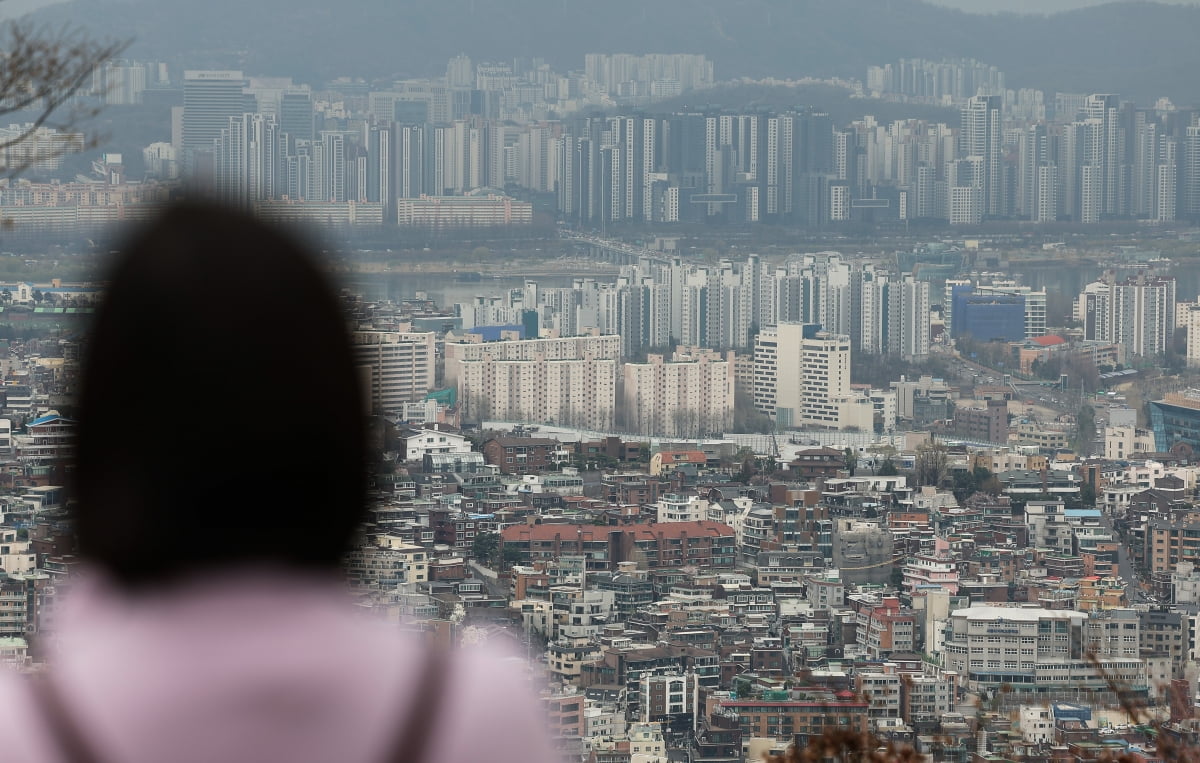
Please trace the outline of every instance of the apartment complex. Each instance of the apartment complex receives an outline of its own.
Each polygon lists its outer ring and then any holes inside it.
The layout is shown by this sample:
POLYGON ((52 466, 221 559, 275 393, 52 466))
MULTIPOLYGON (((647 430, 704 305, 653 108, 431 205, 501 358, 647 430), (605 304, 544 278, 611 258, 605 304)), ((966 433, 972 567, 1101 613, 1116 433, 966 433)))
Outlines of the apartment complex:
POLYGON ((486 354, 478 360, 463 364, 457 379, 460 399, 467 414, 475 419, 546 423, 608 431, 614 424, 616 385, 619 361, 588 356, 577 359, 551 360, 537 356, 528 360, 501 360, 486 354))
POLYGON ((649 355, 646 363, 629 363, 624 366, 623 416, 625 425, 634 432, 672 437, 701 437, 723 432, 731 428, 733 421, 735 383, 733 352, 726 356, 714 352, 700 351, 692 355, 676 354, 669 363, 662 355, 649 355))
POLYGON ((434 334, 378 331, 356 331, 353 335, 355 362, 360 371, 371 411, 376 414, 400 411, 405 403, 417 402, 432 390, 435 382, 435 359, 434 334))
POLYGON ((549 361, 582 359, 588 356, 599 359, 619 359, 621 355, 621 336, 614 334, 514 340, 484 343, 480 335, 471 335, 479 338, 475 341, 447 341, 445 348, 445 380, 448 385, 457 384, 464 364, 481 361, 487 356, 494 360, 516 361, 541 359, 549 361))

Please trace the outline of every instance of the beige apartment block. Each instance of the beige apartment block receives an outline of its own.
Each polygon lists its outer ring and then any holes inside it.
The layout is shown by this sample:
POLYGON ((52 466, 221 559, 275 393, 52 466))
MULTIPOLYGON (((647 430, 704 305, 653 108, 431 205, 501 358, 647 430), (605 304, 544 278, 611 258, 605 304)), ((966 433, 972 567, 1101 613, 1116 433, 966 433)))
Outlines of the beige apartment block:
MULTIPOLYGON (((604 431, 610 431, 614 421, 616 382, 619 360, 589 356, 577 359, 553 359, 540 355, 525 359, 502 359, 486 353, 480 358, 459 363, 456 375, 460 400, 468 416, 481 420, 498 420, 541 424, 546 423, 604 431)), ((509 343, 492 343, 482 347, 495 347, 509 343)))
POLYGON ((701 351, 688 355, 676 354, 669 363, 662 355, 649 355, 646 363, 629 363, 624 365, 623 425, 638 434, 671 437, 704 437, 722 433, 732 427, 735 389, 735 362, 732 352, 726 356, 710 351, 701 351))
POLYGON ((367 400, 373 413, 378 414, 401 410, 406 403, 416 402, 424 398, 435 384, 435 363, 434 334, 376 331, 358 331, 353 334, 355 362, 360 371, 367 400))

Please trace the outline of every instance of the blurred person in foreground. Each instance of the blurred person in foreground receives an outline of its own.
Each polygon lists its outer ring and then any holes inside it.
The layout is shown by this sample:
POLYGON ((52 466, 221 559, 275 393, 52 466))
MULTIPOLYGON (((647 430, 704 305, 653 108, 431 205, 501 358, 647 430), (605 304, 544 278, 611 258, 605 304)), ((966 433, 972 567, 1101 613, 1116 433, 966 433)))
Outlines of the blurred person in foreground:
POLYGON ((175 205, 131 238, 110 271, 108 292, 92 327, 80 402, 75 516, 81 552, 90 569, 64 600, 53 639, 58 646, 42 676, 5 675, 0 683, 0 733, 5 761, 219 762, 258 761, 369 763, 384 761, 552 761, 546 730, 519 663, 484 647, 443 655, 419 639, 356 614, 342 580, 341 559, 365 510, 366 443, 364 405, 348 332, 335 292, 313 256, 291 236, 241 213, 202 204, 175 205))

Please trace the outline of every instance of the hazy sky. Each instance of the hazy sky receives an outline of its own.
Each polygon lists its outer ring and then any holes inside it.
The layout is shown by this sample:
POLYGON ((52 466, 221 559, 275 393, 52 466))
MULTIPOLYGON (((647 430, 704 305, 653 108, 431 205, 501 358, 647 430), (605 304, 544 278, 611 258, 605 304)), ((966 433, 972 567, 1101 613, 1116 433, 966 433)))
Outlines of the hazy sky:
MULTIPOLYGON (((931 3, 968 11, 989 13, 996 12, 1047 13, 1104 4, 1115 0, 926 0, 931 3)), ((0 19, 15 17, 44 6, 53 4, 64 0, 1 0, 0 5, 0 19)), ((1200 4, 1200 0, 1153 0, 1157 2, 1179 4, 1200 4)))
MULTIPOLYGON (((1105 4, 1115 0, 927 0, 936 4, 974 12, 997 12, 1048 13, 1105 4)), ((1200 0, 1155 0, 1159 2, 1177 4, 1200 4, 1200 0)))
POLYGON ((17 17, 44 6, 52 4, 60 0, 3 0, 0 4, 0 19, 17 17))

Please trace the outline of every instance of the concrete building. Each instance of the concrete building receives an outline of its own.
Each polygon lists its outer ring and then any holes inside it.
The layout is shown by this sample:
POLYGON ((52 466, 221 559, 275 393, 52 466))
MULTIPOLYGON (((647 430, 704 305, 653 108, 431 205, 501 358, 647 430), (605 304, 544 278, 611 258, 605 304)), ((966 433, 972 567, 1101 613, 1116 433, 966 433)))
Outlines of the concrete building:
POLYGON ((479 360, 462 364, 457 380, 459 397, 467 416, 477 420, 497 420, 541 424, 546 423, 605 431, 612 429, 615 414, 618 361, 587 356, 578 359, 556 360, 536 356, 528 360, 501 360, 486 354, 479 360))
POLYGON ((676 522, 697 522, 706 520, 709 508, 709 501, 698 496, 688 496, 671 493, 662 497, 654 505, 656 509, 656 519, 657 523, 676 522))
POLYGON ((588 571, 616 571, 622 561, 635 562, 639 568, 650 570, 688 566, 733 567, 736 560, 736 537, 734 529, 718 522, 703 521, 699 522, 676 522, 660 525, 640 524, 621 527, 586 525, 516 525, 504 528, 501 532, 502 548, 515 548, 525 559, 533 561, 559 558, 565 555, 584 556, 588 571))
POLYGON ((643 435, 674 437, 702 437, 720 434, 732 427, 735 385, 733 353, 724 358, 718 353, 705 352, 692 356, 676 355, 669 363, 660 355, 649 355, 647 363, 629 363, 624 365, 624 382, 622 414, 626 428, 643 435))
POLYGON ((956 404, 953 419, 953 430, 955 435, 969 440, 1001 444, 1007 443, 1009 435, 1007 400, 989 400, 981 407, 976 407, 956 404))
POLYGON ((516 225, 531 225, 533 216, 532 204, 508 197, 490 195, 486 196, 423 196, 416 198, 397 198, 397 221, 398 225, 438 229, 500 227, 516 225))
POLYGON ((533 360, 539 358, 547 360, 575 360, 590 356, 599 359, 619 359, 621 355, 621 337, 615 334, 578 336, 485 342, 481 334, 468 334, 466 338, 459 341, 447 341, 444 348, 445 360, 444 378, 447 385, 456 384, 464 363, 482 360, 486 354, 495 360, 533 360))
POLYGON ((1032 693, 1074 689, 1106 690, 1112 680, 1135 691, 1145 690, 1146 678, 1143 664, 1139 657, 1139 628, 1137 614, 1132 610, 1112 610, 1091 615, 1076 611, 1023 606, 976 606, 951 612, 943 653, 945 667, 959 673, 963 683, 972 690, 995 689, 1007 685, 1013 692, 1032 693))
POLYGON ((1160 520, 1152 520, 1146 524, 1144 560, 1151 572, 1170 574, 1180 562, 1191 561, 1200 557, 1200 522, 1160 520))
POLYGON ((850 385, 850 336, 822 331, 814 324, 782 322, 775 328, 762 331, 755 341, 754 395, 756 408, 774 417, 780 427, 840 429, 857 428, 862 431, 873 431, 874 407, 866 397, 852 391, 850 385))
POLYGON ((1104 458, 1111 460, 1124 460, 1144 457, 1146 453, 1155 452, 1154 435, 1152 431, 1131 425, 1124 425, 1114 426, 1110 425, 1104 428, 1104 458))
POLYGON ((227 128, 231 117, 238 117, 250 110, 245 93, 247 82, 241 71, 210 71, 190 70, 184 72, 184 102, 182 114, 182 132, 180 149, 185 163, 185 167, 190 173, 197 170, 198 154, 211 154, 215 142, 221 135, 221 131, 227 128))
POLYGON ((1083 339, 1122 344, 1129 355, 1157 355, 1165 352, 1173 337, 1176 325, 1176 283, 1174 277, 1142 274, 1119 283, 1112 277, 1087 285, 1076 301, 1075 316, 1083 325, 1083 339))
MULTIPOLYGON (((885 596, 875 602, 859 607, 856 616, 856 642, 864 649, 868 660, 877 661, 887 659, 892 653, 912 652, 916 644, 915 638, 916 630, 914 613, 901 608, 897 597, 885 596)), ((896 704, 899 704, 897 691, 896 704)))
POLYGON ((408 429, 401 432, 398 437, 400 444, 400 456, 403 461, 421 461, 426 454, 464 454, 472 452, 470 441, 463 435, 432 426, 415 429, 408 429))
POLYGON ((1073 553, 1073 533, 1066 514, 1065 504, 1059 501, 1027 501, 1025 508, 1026 523, 1029 533, 1029 544, 1031 548, 1051 549, 1059 553, 1069 555, 1073 553))
POLYGON ((1177 310, 1177 326, 1186 329, 1187 342, 1186 347, 1186 359, 1189 367, 1200 367, 1200 302, 1180 305, 1177 310))
POLYGON ((378 331, 355 331, 353 335, 355 362, 360 371, 371 411, 378 414, 400 411, 404 404, 420 401, 432 389, 435 381, 435 361, 434 334, 378 331))
POLYGON ((483 453, 488 463, 497 466, 503 474, 542 472, 555 467, 569 458, 569 454, 564 450, 558 440, 547 438, 521 437, 496 437, 485 442, 482 447, 483 453))
POLYGON ((878 525, 846 519, 839 519, 834 522, 832 541, 832 566, 840 571, 840 578, 844 584, 885 584, 890 581, 892 566, 893 538, 891 533, 878 525))

